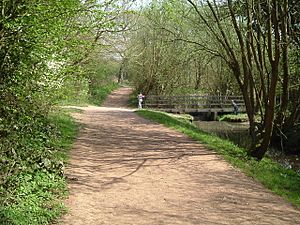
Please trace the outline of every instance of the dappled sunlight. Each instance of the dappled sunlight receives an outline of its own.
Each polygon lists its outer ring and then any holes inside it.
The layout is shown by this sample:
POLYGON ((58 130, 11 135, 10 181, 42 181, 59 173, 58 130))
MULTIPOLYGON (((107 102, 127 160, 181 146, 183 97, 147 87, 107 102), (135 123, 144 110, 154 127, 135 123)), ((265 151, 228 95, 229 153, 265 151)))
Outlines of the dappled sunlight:
POLYGON ((87 107, 84 114, 77 114, 77 119, 84 125, 72 151, 72 157, 66 175, 69 179, 71 194, 68 204, 76 204, 64 220, 65 224, 73 224, 67 222, 70 218, 86 222, 86 224, 99 224, 97 217, 102 220, 101 224, 128 224, 150 224, 252 224, 260 221, 259 224, 295 224, 299 217, 300 213, 280 198, 272 194, 260 185, 229 165, 214 152, 206 149, 204 146, 181 134, 163 126, 139 117, 130 110, 124 109, 96 107, 87 107), (86 208, 95 216, 88 217, 80 211, 86 208))
POLYGON ((84 113, 73 115, 82 124, 82 128, 72 151, 72 157, 69 163, 66 173, 71 194, 66 204, 71 208, 70 213, 63 218, 63 224, 191 224, 295 224, 299 222, 300 214, 296 209, 279 197, 272 194, 262 186, 227 163, 215 152, 207 149, 201 144, 186 136, 154 122, 141 118, 135 114, 133 109, 113 107, 119 104, 125 105, 126 99, 116 93, 105 102, 107 107, 99 107, 91 106, 84 108, 84 113))

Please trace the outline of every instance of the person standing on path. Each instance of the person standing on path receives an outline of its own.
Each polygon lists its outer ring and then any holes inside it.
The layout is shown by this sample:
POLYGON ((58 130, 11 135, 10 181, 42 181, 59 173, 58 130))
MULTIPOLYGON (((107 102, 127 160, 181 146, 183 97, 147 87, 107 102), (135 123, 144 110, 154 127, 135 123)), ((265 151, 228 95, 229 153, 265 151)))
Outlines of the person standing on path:
POLYGON ((138 101, 138 108, 141 109, 142 107, 142 103, 145 96, 141 93, 139 93, 138 97, 137 95, 138 101))
MULTIPOLYGON (((256 181, 230 165, 218 155, 210 150, 200 143, 176 131, 140 117, 130 108, 124 110, 123 106, 128 102, 131 90, 122 88, 114 92, 107 100, 104 107, 85 107, 84 112, 75 115, 82 125, 82 129, 73 146, 70 159, 65 173, 66 177, 72 177, 68 183, 70 195, 65 203, 69 209, 67 214, 59 221, 59 225, 110 225, 114 224, 151 225, 164 225, 175 224, 186 225, 197 224, 212 225, 221 224, 226 225, 237 224, 250 225, 254 224, 289 225, 300 224, 300 211, 292 205, 266 189, 256 181)), ((145 102, 149 96, 144 98, 145 102)))

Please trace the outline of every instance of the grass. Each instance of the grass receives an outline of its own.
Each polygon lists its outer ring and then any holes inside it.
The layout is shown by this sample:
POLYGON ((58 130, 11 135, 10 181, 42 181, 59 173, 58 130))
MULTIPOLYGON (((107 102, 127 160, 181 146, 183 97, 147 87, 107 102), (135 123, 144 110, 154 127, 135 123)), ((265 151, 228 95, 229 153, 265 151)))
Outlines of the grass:
POLYGON ((120 86, 118 83, 112 82, 102 86, 98 85, 96 86, 92 86, 89 92, 83 93, 81 95, 75 96, 71 95, 69 96, 65 96, 63 100, 60 100, 57 104, 61 106, 71 106, 69 105, 76 106, 80 106, 85 107, 89 105, 90 104, 98 106, 100 106, 104 101, 109 94, 120 86))
POLYGON ((204 144, 208 148, 220 154, 229 162, 236 167, 242 170, 246 174, 263 184, 266 187, 289 201, 299 207, 300 207, 300 174, 290 169, 285 168, 270 159, 265 157, 262 161, 257 161, 252 158, 248 157, 246 150, 238 147, 230 141, 222 139, 216 136, 207 133, 200 130, 188 121, 180 120, 170 114, 160 112, 145 110, 139 110, 135 113, 143 117, 157 122, 181 132, 194 139, 204 144))
MULTIPOLYGON (((64 169, 64 165, 68 159, 68 150, 70 149, 79 128, 77 123, 73 120, 69 114, 71 112, 78 112, 78 109, 64 108, 57 107, 55 111, 48 116, 37 114, 38 116, 34 120, 30 120, 25 116, 20 119, 22 127, 22 132, 18 132, 10 133, 8 138, 0 140, 0 225, 31 225, 48 224, 52 223, 67 211, 61 201, 67 196, 67 184, 63 174, 64 169)), ((111 83, 104 86, 93 87, 90 100, 84 90, 79 93, 65 97, 63 101, 60 101, 60 105, 70 105, 85 106, 89 104, 100 105, 111 92, 120 86, 115 83, 111 83)))
POLYGON ((232 114, 226 114, 228 115, 224 115, 217 119, 220 121, 236 122, 246 122, 248 121, 248 117, 247 114, 240 114, 236 115, 232 114))
POLYGON ((7 225, 29 225, 48 224, 61 216, 66 210, 62 203, 62 199, 67 195, 67 187, 66 182, 63 176, 63 166, 67 159, 68 158, 67 153, 70 148, 77 133, 77 125, 70 116, 65 113, 57 112, 50 115, 49 121, 56 130, 56 135, 51 136, 51 138, 47 140, 47 146, 51 146, 51 148, 45 148, 45 151, 49 151, 46 159, 44 155, 37 155, 37 161, 41 160, 40 162, 33 166, 23 170, 10 176, 6 184, 6 189, 4 190, 5 187, 0 187, 2 193, 7 193, 1 200, 4 204, 0 205, 0 224, 7 225))
POLYGON ((91 91, 91 97, 89 99, 89 103, 92 104, 97 105, 97 106, 101 105, 109 94, 113 91, 119 87, 119 84, 115 83, 110 83, 105 86, 101 87, 94 87, 91 91))
POLYGON ((66 194, 66 187, 63 178, 47 172, 39 171, 41 172, 27 173, 22 173, 15 177, 17 183, 19 183, 18 187, 15 191, 14 200, 13 204, 11 204, 2 209, 1 216, 1 224, 14 225, 42 224, 46 224, 58 217, 66 210, 59 200, 62 197, 66 194))

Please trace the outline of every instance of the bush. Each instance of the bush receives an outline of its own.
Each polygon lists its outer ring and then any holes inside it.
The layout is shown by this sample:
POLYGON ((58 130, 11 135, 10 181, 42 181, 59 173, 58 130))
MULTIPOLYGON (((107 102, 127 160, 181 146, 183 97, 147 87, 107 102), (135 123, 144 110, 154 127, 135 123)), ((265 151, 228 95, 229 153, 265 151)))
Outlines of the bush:
POLYGON ((1 142, 1 146, 4 151, 1 151, 1 158, 4 163, 1 163, 0 207, 0 224, 18 225, 23 224, 44 224, 49 222, 56 218, 64 212, 64 208, 58 200, 66 194, 66 183, 63 176, 64 163, 67 158, 66 149, 69 148, 77 132, 77 126, 72 119, 61 111, 55 113, 51 113, 49 117, 40 118, 40 123, 30 128, 30 132, 24 132, 20 133, 16 132, 11 135, 7 136, 7 140, 1 142))
POLYGON ((116 83, 112 82, 112 83, 107 84, 104 86, 91 86, 90 89, 91 94, 90 92, 89 102, 92 104, 97 105, 101 105, 106 98, 111 92, 119 87, 120 86, 116 83))
POLYGON ((235 122, 248 122, 248 119, 247 114, 240 114, 236 115, 232 114, 227 114, 229 115, 224 115, 219 118, 218 120, 220 121, 235 122))

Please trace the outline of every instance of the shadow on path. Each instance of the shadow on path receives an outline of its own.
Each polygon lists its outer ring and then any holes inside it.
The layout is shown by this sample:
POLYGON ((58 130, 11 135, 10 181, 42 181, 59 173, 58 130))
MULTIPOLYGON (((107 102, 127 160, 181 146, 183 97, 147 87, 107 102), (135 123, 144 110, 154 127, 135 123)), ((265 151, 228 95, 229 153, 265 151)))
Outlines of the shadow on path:
POLYGON ((171 225, 180 224, 288 224, 300 224, 300 212, 281 198, 273 194, 257 183, 229 165, 214 152, 206 149, 202 145, 179 133, 139 117, 130 110, 111 108, 92 107, 85 110, 84 114, 77 114, 77 118, 84 126, 75 144, 67 171, 70 183, 70 196, 66 203, 71 212, 62 219, 62 224, 107 224, 111 225, 116 224, 167 224, 171 225))

